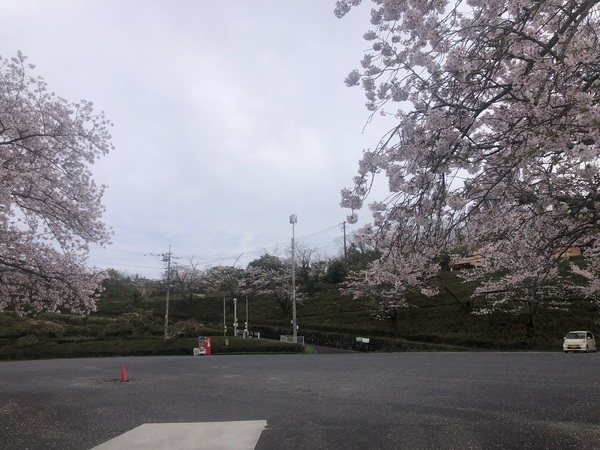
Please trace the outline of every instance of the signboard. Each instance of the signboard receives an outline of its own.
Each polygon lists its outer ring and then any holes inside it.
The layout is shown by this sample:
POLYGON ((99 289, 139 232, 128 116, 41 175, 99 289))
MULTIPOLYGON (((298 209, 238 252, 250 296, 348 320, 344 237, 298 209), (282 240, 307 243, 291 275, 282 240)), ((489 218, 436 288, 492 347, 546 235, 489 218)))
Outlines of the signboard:
POLYGON ((212 338, 208 336, 199 336, 198 339, 198 354, 201 355, 211 355, 212 353, 212 338))

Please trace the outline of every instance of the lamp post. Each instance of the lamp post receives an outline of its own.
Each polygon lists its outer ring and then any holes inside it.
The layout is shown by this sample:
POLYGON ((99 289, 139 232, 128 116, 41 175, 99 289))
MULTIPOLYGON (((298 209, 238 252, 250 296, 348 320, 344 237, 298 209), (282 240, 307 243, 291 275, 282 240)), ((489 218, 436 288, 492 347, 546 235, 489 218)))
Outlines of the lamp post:
POLYGON ((296 296, 295 273, 295 225, 297 222, 297 217, 294 213, 290 217, 290 224, 292 225, 291 256, 291 260, 292 268, 291 272, 292 282, 292 328, 293 326, 292 335, 293 343, 297 343, 297 330, 296 307, 296 296))
POLYGON ((249 329, 248 324, 249 326, 248 317, 248 297, 247 294, 245 299, 246 301, 246 316, 244 332, 244 338, 248 338, 249 336, 249 329))
MULTIPOLYGON (((238 256, 234 262, 229 280, 231 291, 233 295, 235 287, 235 266, 239 260, 243 255, 243 253, 238 256)), ((233 298, 234 312, 234 320, 233 327, 234 329, 233 333, 234 337, 237 337, 237 329, 238 325, 237 314, 237 298, 233 298)), ((224 316, 225 314, 225 305, 224 307, 224 316)), ((226 332, 226 325, 225 330, 226 332)), ((225 324, 225 318, 224 321, 225 324)))
POLYGON ((226 300, 224 296, 223 299, 223 323, 224 331, 224 335, 225 337, 227 332, 226 317, 226 300))
POLYGON ((166 303, 165 314, 164 335, 164 339, 167 340, 168 338, 168 331, 169 311, 169 307, 171 280, 171 245, 169 245, 169 252, 164 256, 163 261, 167 262, 167 284, 166 303))
POLYGON ((237 329, 238 325, 237 316, 237 298, 233 298, 234 312, 234 321, 233 325, 234 329, 234 336, 237 337, 237 329))

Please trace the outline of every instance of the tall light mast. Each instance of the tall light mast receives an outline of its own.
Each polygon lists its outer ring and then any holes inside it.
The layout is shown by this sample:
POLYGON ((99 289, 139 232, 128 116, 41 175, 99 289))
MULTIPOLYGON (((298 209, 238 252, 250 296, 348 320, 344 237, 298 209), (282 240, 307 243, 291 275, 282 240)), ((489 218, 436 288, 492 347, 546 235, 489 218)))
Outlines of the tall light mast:
POLYGON ((296 295, 295 272, 295 225, 297 222, 297 217, 294 213, 290 217, 290 223, 292 226, 291 255, 291 260, 292 268, 291 272, 292 282, 292 324, 293 330, 292 334, 293 338, 293 343, 297 343, 297 329, 296 306, 296 295))

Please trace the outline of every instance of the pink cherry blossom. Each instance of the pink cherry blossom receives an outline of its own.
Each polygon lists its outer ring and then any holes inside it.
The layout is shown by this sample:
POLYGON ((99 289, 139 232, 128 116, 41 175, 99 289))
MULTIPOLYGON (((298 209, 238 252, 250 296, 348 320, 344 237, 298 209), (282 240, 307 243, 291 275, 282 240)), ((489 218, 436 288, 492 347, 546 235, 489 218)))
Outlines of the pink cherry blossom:
MULTIPOLYGON (((372 208, 374 224, 373 238, 382 255, 366 273, 356 275, 349 287, 357 296, 377 292, 377 296, 402 303, 406 292, 415 288, 431 293, 430 278, 438 269, 439 256, 463 247, 486 254, 486 265, 468 275, 479 280, 480 312, 501 309, 533 315, 542 303, 579 290, 560 275, 561 256, 573 245, 584 249, 584 264, 572 268, 589 282, 579 294, 600 296, 600 245, 596 239, 600 217, 600 83, 599 0, 471 0, 452 2, 444 0, 372 0, 371 29, 364 34, 371 46, 362 59, 361 68, 352 72, 350 85, 364 88, 368 110, 398 116, 398 124, 361 160, 354 188, 343 190, 342 206, 360 210, 376 176, 387 176, 392 195, 384 205, 372 208), (506 273, 500 279, 491 273, 506 273)), ((360 1, 338 0, 335 12, 340 18, 350 12, 360 1)))
POLYGON ((91 272, 85 267, 89 243, 103 245, 109 242, 110 232, 100 218, 104 210, 101 201, 105 186, 95 185, 89 166, 112 149, 108 129, 111 125, 102 113, 94 113, 92 103, 84 101, 70 103, 50 92, 42 79, 29 74, 35 67, 26 63, 26 57, 19 52, 16 57, 0 60, 0 310, 11 309, 21 314, 29 313, 69 311, 84 314, 94 310, 103 274, 91 272))

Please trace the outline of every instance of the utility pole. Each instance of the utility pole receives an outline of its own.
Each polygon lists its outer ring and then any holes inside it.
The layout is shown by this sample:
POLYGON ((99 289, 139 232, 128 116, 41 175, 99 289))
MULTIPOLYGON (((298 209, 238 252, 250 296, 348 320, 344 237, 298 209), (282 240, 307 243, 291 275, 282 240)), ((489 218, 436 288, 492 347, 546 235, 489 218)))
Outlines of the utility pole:
POLYGON ((169 252, 160 254, 155 253, 151 253, 148 255, 157 256, 162 256, 162 262, 167 263, 167 270, 166 277, 167 285, 166 302, 165 315, 164 336, 164 340, 168 339, 168 327, 169 305, 170 294, 171 282, 171 262, 172 256, 171 249, 171 245, 169 245, 169 252))
POLYGON ((346 266, 348 264, 347 257, 347 253, 346 234, 346 224, 345 220, 342 224, 343 229, 344 243, 344 260, 346 266))
POLYGON ((292 224, 292 230, 291 251, 292 249, 291 258, 292 270, 291 274, 292 278, 292 312, 293 316, 292 321, 292 328, 293 326, 292 335, 293 343, 297 343, 297 330, 296 307, 296 296, 295 273, 295 225, 297 222, 297 217, 294 213, 290 217, 290 224, 292 224))

